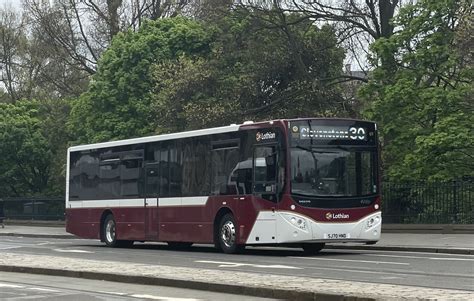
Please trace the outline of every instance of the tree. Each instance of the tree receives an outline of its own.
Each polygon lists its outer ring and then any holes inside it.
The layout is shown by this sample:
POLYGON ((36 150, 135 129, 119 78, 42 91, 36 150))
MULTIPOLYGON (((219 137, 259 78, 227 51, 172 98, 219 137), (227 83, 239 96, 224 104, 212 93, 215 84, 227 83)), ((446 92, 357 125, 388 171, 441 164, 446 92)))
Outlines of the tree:
POLYGON ((21 98, 21 92, 19 86, 21 83, 19 81, 21 65, 20 67, 20 58, 25 50, 25 44, 26 40, 23 21, 20 15, 14 11, 11 7, 0 8, 0 79, 3 84, 8 95, 8 102, 14 102, 21 98))
POLYGON ((75 96, 83 92, 88 81, 84 73, 78 71, 69 64, 64 64, 65 54, 55 48, 45 37, 44 33, 31 25, 31 21, 26 14, 20 11, 16 11, 11 7, 0 8, 0 79, 7 93, 1 100, 13 103, 22 99, 46 99, 75 96))
POLYGON ((145 20, 156 20, 161 18, 178 16, 184 12, 189 5, 199 5, 190 0, 170 0, 166 1, 144 0, 109 0, 105 1, 93 0, 57 0, 52 2, 40 0, 24 0, 24 6, 29 16, 33 20, 37 30, 44 32, 46 38, 59 52, 68 54, 64 63, 72 64, 79 70, 84 71, 91 75, 95 74, 100 56, 109 46, 114 36, 129 29, 138 30, 145 20))
POLYGON ((266 18, 254 16, 257 12, 250 12, 246 10, 235 10, 228 13, 226 17, 214 19, 209 25, 209 30, 214 32, 210 53, 197 58, 184 55, 176 61, 167 61, 157 65, 154 72, 156 84, 154 94, 154 106, 156 113, 157 131, 166 132, 222 125, 249 120, 261 120, 286 117, 347 115, 337 86, 331 81, 341 73, 344 51, 338 46, 332 27, 328 26, 318 28, 310 20, 294 22, 301 16, 295 15, 283 15, 280 11, 266 12, 266 18))
MULTIPOLYGON (((266 10, 277 7, 288 13, 300 13, 302 18, 309 19, 317 24, 328 23, 333 25, 337 30, 338 40, 343 43, 349 54, 351 59, 357 64, 360 69, 367 72, 370 67, 367 61, 367 57, 369 54, 369 45, 374 41, 380 38, 389 38, 393 33, 394 28, 390 20, 395 16, 398 9, 402 6, 403 2, 410 2, 401 0, 356 0, 342 1, 320 0, 269 0, 265 1, 257 0, 241 0, 238 2, 245 7, 255 10, 266 10)), ((345 75, 346 78, 353 80, 366 81, 366 77, 345 75)))
POLYGON ((63 127, 59 125, 64 122, 68 107, 66 103, 56 101, 47 105, 39 102, 22 100, 14 104, 0 103, 0 196, 15 196, 56 195, 64 191, 64 168, 67 138, 63 127))
POLYGON ((407 179, 447 179, 474 175, 474 118, 472 52, 467 54, 468 58, 461 54, 466 53, 465 45, 472 44, 472 35, 469 43, 458 38, 464 34, 467 20, 472 19, 470 1, 440 0, 435 1, 421 0, 402 9, 392 24, 399 30, 390 37, 380 39, 371 46, 374 52, 373 63, 377 65, 370 82, 362 91, 363 97, 374 102, 367 112, 368 117, 376 120, 380 123, 384 146, 384 161, 387 177, 394 180, 407 179), (395 59, 393 65, 381 64, 387 57, 395 59))
POLYGON ((82 95, 74 104, 69 125, 72 133, 74 133, 76 142, 94 142, 148 135, 154 132, 154 115, 150 107, 151 94, 153 87, 153 81, 149 70, 152 64, 175 59, 182 54, 195 55, 209 52, 209 35, 200 24, 188 19, 178 17, 145 22, 136 34, 130 30, 124 33, 119 33, 114 39, 111 45, 101 58, 98 71, 94 76, 87 92, 82 95))

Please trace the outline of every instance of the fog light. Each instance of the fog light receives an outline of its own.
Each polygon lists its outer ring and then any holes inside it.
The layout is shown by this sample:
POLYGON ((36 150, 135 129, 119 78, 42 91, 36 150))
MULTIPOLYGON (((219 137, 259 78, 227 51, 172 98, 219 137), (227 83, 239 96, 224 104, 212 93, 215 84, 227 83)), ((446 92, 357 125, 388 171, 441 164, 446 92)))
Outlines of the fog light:
POLYGON ((377 204, 375 204, 374 207, 377 211, 379 209, 379 205, 377 204))

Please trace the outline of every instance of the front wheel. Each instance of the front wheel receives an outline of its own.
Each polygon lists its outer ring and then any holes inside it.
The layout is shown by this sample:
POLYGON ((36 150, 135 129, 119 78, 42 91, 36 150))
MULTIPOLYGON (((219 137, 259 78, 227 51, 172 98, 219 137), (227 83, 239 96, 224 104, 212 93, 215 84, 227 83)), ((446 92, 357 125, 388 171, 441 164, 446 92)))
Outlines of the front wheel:
POLYGON ((237 244, 237 226, 235 221, 233 215, 229 213, 223 216, 219 224, 217 231, 217 245, 223 252, 228 254, 237 253, 243 250, 244 246, 237 244))
POLYGON ((117 240, 116 237, 116 223, 112 214, 109 214, 105 219, 103 226, 103 237, 105 242, 107 246, 112 247, 129 247, 133 245, 133 241, 127 240, 117 240))
POLYGON ((324 248, 325 244, 326 243, 310 243, 308 244, 303 244, 302 247, 303 249, 305 254, 310 255, 314 255, 318 253, 324 248))

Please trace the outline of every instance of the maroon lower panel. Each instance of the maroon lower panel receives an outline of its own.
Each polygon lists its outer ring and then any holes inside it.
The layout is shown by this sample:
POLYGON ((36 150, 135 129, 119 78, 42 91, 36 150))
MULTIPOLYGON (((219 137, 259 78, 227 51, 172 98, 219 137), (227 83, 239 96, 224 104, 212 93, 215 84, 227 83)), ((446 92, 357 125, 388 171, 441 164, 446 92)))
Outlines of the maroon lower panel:
POLYGON ((213 223, 160 223, 159 240, 162 241, 179 241, 199 243, 213 243, 213 223))
POLYGON ((103 216, 109 213, 113 215, 116 222, 116 231, 117 239, 122 240, 145 240, 145 220, 144 216, 145 210, 143 207, 131 207, 129 208, 86 208, 66 209, 66 231, 82 238, 96 239, 100 239, 101 224, 101 220, 103 216))
MULTIPOLYGON (((253 196, 211 196, 204 206, 145 207, 109 208, 88 208, 66 209, 66 228, 68 232, 83 238, 100 239, 101 221, 105 214, 113 213, 116 223, 116 231, 117 239, 126 240, 151 241, 180 241, 202 243, 213 243, 214 233, 214 224, 218 225, 219 221, 216 217, 219 211, 224 210, 232 213, 237 224, 237 241, 242 244, 246 242, 257 216, 260 211, 279 210, 296 212, 305 215, 318 222, 354 222, 376 211, 373 205, 359 208, 335 209, 305 208, 295 203, 289 196, 285 195, 279 204, 253 196), (344 213, 340 216, 348 216, 342 220, 327 220, 328 213, 344 213)), ((376 200, 376 204, 380 205, 380 200, 376 200)))
POLYGON ((66 210, 66 228, 68 232, 83 238, 100 239, 101 222, 108 213, 113 214, 116 224, 116 231, 117 239, 124 240, 153 241, 181 241, 201 243, 214 243, 214 225, 220 222, 216 217, 220 210, 225 210, 233 214, 238 226, 237 233, 238 243, 245 243, 259 211, 275 209, 275 204, 252 196, 213 196, 208 199, 206 205, 202 206, 146 207, 108 208, 79 208, 66 210))

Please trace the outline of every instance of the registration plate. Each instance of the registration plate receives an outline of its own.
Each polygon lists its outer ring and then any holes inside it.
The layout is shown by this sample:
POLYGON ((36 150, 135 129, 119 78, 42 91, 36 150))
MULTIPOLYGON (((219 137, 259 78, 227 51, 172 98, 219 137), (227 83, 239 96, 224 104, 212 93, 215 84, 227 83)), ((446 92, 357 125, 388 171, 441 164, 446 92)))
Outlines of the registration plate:
POLYGON ((324 239, 346 239, 350 238, 350 234, 348 233, 325 233, 324 235, 324 239))

